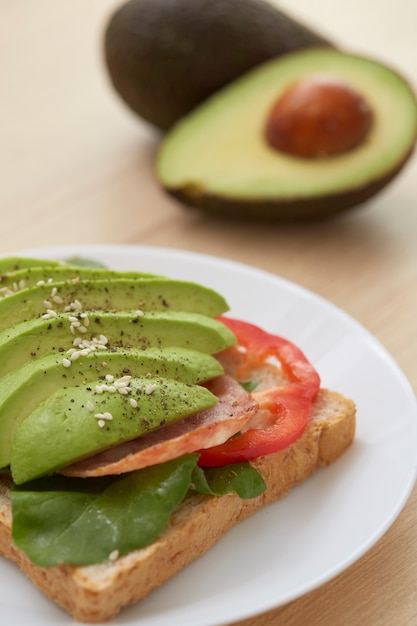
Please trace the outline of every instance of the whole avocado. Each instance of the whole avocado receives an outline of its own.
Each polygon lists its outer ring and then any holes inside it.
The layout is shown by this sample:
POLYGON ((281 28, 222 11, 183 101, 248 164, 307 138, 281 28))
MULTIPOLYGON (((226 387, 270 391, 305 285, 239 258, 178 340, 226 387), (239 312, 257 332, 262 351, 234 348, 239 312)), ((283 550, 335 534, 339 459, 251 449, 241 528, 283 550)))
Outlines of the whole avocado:
POLYGON ((104 37, 105 62, 114 88, 129 107, 142 118, 162 130, 168 130, 180 119, 215 92, 256 66, 270 59, 295 50, 316 46, 331 46, 329 41, 263 0, 130 0, 115 11, 107 25, 104 37))

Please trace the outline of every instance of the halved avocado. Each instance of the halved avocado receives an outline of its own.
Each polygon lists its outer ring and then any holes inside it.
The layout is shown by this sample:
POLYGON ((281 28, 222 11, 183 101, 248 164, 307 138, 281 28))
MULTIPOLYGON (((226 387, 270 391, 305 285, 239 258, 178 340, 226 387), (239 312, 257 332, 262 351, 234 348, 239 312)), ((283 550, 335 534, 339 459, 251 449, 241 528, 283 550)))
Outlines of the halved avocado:
POLYGON ((163 141, 157 159, 157 178, 168 193, 187 205, 227 216, 291 219, 317 217, 348 209, 365 201, 385 187, 399 172, 412 154, 417 134, 417 101, 410 85, 396 71, 374 60, 334 49, 317 49, 292 53, 258 67, 224 89, 178 123, 163 141), (372 124, 366 136, 358 145, 342 153, 319 158, 305 158, 276 149, 265 139, 265 126, 275 103, 295 84, 317 74, 329 76, 359 93, 372 112, 372 124))

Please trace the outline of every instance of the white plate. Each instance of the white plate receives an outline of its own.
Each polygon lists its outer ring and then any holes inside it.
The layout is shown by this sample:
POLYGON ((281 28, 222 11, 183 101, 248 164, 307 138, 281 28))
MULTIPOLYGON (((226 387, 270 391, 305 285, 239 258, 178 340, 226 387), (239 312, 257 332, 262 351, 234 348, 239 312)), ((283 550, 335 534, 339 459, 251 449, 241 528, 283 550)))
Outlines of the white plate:
MULTIPOLYGON (((411 387, 389 354, 365 329, 327 301, 283 279, 240 264, 216 258, 168 249, 118 246, 84 246, 25 251, 26 256, 65 258, 75 254, 100 260, 117 269, 138 269, 201 282, 218 290, 227 298, 233 315, 256 323, 297 343, 318 369, 324 385, 346 394, 356 401, 358 412, 357 438, 351 449, 330 468, 318 472, 284 499, 264 509, 232 530, 204 556, 136 606, 124 610, 112 624, 143 626, 218 626, 254 615, 290 601, 328 581, 361 557, 389 528, 405 504, 416 479, 417 405, 411 387)), ((0 600, 1 622, 10 626, 73 626, 73 620, 43 597, 10 562, 0 560, 0 600)))

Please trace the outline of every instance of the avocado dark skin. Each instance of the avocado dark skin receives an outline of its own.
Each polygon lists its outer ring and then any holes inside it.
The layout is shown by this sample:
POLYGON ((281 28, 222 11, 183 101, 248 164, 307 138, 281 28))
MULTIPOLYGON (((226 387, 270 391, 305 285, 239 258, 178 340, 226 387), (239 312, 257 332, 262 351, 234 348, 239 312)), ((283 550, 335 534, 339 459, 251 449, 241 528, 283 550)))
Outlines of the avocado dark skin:
POLYGON ((164 190, 182 205, 191 209, 200 209, 204 212, 229 219, 268 220, 274 221, 279 220, 285 222, 296 222, 329 218, 353 208, 358 208, 379 193, 396 177, 406 164, 413 152, 414 147, 396 167, 380 179, 346 192, 337 193, 315 198, 308 198, 283 201, 263 200, 256 201, 234 200, 224 200, 220 197, 208 194, 195 195, 191 198, 180 189, 176 190, 164 190))
POLYGON ((300 49, 316 46, 332 46, 328 40, 263 0, 131 0, 119 8, 110 18, 105 31, 104 40, 105 61, 114 88, 129 107, 143 119, 162 130, 168 130, 180 119, 215 92, 256 66, 272 58, 300 49))

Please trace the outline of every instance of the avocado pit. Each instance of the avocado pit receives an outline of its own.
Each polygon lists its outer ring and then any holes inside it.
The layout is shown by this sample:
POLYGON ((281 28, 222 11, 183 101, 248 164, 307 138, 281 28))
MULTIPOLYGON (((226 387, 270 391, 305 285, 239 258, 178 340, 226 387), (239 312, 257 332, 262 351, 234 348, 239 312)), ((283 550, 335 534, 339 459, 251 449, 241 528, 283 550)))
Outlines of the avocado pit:
POLYGON ((335 75, 327 74, 315 74, 290 85, 272 106, 264 128, 266 142, 274 149, 297 157, 315 159, 343 154, 359 146, 366 140, 373 125, 374 115, 371 107, 362 95, 335 75))

